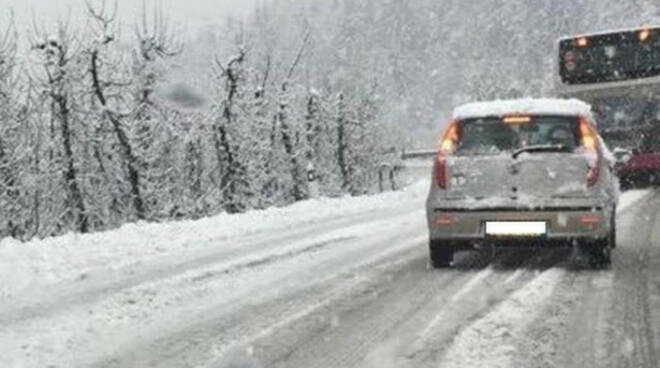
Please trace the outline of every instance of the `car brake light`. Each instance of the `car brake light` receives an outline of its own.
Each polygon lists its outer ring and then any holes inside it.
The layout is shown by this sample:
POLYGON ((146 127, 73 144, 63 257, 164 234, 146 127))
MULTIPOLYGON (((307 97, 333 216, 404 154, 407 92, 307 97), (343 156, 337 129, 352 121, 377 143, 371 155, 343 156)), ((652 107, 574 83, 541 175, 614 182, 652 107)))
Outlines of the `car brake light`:
POLYGON ((589 170, 587 174, 587 182, 588 186, 593 186, 598 182, 600 175, 600 155, 598 149, 598 140, 594 130, 586 118, 582 117, 578 121, 578 131, 580 144, 586 151, 589 163, 589 170))
POLYGON ((595 133, 593 129, 589 123, 586 118, 580 118, 578 123, 579 129, 579 133, 580 141, 581 145, 591 153, 597 153, 597 139, 595 133))
POLYGON ((440 153, 446 155, 451 155, 455 150, 457 146, 458 142, 458 129, 459 127, 457 121, 452 121, 444 133, 442 141, 440 147, 440 153))
POLYGON ((597 225, 601 223, 601 218, 597 216, 593 215, 584 215, 580 217, 580 222, 585 225, 597 225))
POLYGON ((523 124, 527 124, 531 122, 531 117, 529 116, 521 116, 513 115, 511 116, 506 116, 502 119, 505 124, 516 125, 523 124))
POLYGON ((447 215, 444 215, 436 219, 436 224, 439 226, 449 226, 453 225, 453 219, 447 215))
POLYGON ((643 43, 647 41, 651 38, 651 32, 648 28, 644 27, 637 34, 639 41, 643 43))
POLYGON ((580 37, 574 40, 575 47, 576 46, 581 48, 586 47, 589 45, 589 41, 591 41, 586 37, 580 37))
POLYGON ((442 139, 440 143, 439 148, 434 161, 434 178, 437 185, 443 189, 447 189, 448 176, 446 169, 446 157, 454 153, 457 147, 459 138, 459 127, 457 121, 452 121, 445 131, 442 139))

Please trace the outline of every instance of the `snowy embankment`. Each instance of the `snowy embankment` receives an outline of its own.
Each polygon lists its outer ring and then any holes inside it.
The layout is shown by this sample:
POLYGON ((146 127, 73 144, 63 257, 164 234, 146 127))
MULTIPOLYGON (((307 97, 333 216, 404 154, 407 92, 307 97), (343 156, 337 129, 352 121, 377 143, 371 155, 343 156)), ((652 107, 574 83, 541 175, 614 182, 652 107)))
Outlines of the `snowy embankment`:
POLYGON ((234 215, 223 214, 199 220, 162 223, 142 223, 128 224, 116 230, 90 234, 72 234, 22 243, 8 237, 0 241, 0 291, 0 295, 9 295, 28 288, 84 278, 95 271, 113 271, 154 262, 163 258, 177 258, 202 252, 221 243, 227 250, 244 245, 239 241, 232 241, 246 235, 274 234, 306 225, 342 219, 352 216, 375 214, 398 207, 403 203, 416 202, 422 209, 422 201, 428 187, 427 181, 420 181, 402 191, 359 197, 325 198, 303 201, 288 207, 263 210, 234 215))
POLYGON ((625 192, 620 195, 619 202, 617 209, 619 213, 626 210, 630 208, 636 204, 640 201, 644 199, 654 191, 647 189, 639 189, 637 190, 632 190, 625 192))

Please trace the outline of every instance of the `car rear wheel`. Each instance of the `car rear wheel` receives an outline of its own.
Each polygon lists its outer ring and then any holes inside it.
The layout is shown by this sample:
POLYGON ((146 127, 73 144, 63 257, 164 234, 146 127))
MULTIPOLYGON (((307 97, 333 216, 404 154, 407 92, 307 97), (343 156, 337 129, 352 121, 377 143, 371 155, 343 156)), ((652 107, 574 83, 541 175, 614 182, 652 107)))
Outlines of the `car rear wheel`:
POLYGON ((454 251, 454 247, 452 243, 448 241, 431 240, 429 243, 430 260, 431 264, 434 268, 446 268, 451 267, 453 259, 454 251))
POLYGON ((626 191, 630 190, 634 188, 634 184, 631 178, 630 178, 626 176, 623 176, 619 178, 620 183, 620 187, 621 191, 626 191))
POLYGON ((611 255, 612 251, 616 246, 616 232, 615 213, 612 217, 610 230, 609 234, 606 238, 597 240, 594 244, 586 245, 586 252, 589 257, 589 263, 592 268, 603 268, 608 267, 611 263, 611 255))
POLYGON ((602 242, 598 242, 598 244, 592 245, 588 251, 589 259, 589 265, 593 268, 605 268, 611 264, 611 247, 605 245, 599 244, 602 242))

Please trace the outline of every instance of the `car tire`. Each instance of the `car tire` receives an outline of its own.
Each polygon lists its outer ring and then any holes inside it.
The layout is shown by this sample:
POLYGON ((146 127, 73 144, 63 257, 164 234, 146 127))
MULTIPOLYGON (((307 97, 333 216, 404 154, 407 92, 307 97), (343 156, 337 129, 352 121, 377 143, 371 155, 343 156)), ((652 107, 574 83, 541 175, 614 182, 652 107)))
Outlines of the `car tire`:
POLYGON ((595 269, 599 269, 608 267, 611 263, 611 247, 605 245, 599 244, 593 244, 588 251, 589 259, 589 265, 595 269))
POLYGON ((616 223, 613 217, 609 234, 606 238, 597 240, 594 244, 586 245, 586 253, 588 254, 590 267, 598 269, 605 268, 611 265, 611 255, 612 251, 616 246, 616 223))
POLYGON ((623 192, 633 189, 633 186, 631 181, 632 180, 627 177, 620 177, 620 190, 623 192))
POLYGON ((430 262, 434 269, 451 267, 453 260, 454 250, 454 246, 448 241, 443 241, 431 240, 429 243, 429 248, 430 262))

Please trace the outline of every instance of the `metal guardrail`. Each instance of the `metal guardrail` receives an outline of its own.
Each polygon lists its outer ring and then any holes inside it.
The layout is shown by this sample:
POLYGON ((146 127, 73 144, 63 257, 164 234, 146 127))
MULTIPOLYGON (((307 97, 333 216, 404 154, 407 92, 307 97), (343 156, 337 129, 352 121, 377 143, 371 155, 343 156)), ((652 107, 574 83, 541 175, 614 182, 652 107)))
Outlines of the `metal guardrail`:
POLYGON ((406 151, 404 150, 401 154, 401 159, 406 160, 410 159, 425 158, 433 158, 435 155, 437 151, 435 150, 420 150, 406 151))
POLYGON ((433 159, 436 154, 436 150, 427 149, 417 150, 409 150, 397 151, 395 148, 382 152, 382 159, 378 169, 378 189, 382 192, 388 190, 396 190, 401 187, 401 183, 405 182, 404 177, 404 172, 410 172, 415 173, 426 172, 433 164, 433 159))

